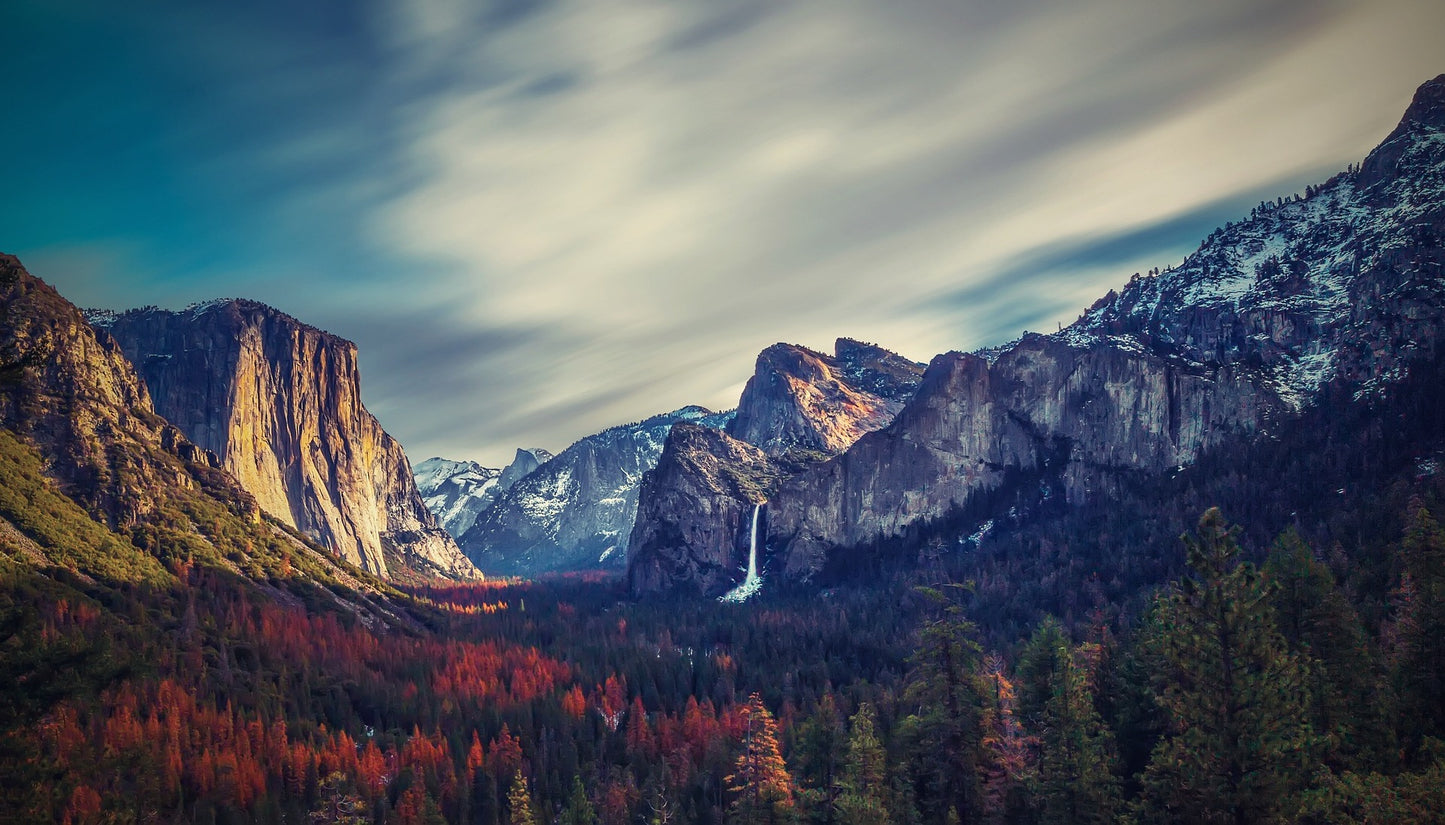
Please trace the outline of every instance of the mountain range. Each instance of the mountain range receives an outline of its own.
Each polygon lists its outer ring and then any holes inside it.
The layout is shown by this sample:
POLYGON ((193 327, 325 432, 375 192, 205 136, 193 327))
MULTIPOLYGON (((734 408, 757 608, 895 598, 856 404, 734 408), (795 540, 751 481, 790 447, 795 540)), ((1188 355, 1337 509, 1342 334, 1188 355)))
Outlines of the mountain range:
MULTIPOLYGON (((1163 476, 1223 447, 1275 436, 1295 425, 1301 411, 1335 397, 1366 402, 1438 357, 1444 295, 1441 242, 1445 227, 1445 78, 1422 86, 1397 128, 1359 165, 1300 195, 1260 204, 1244 220, 1221 227, 1179 266, 1139 277, 1099 300, 1077 322, 1052 335, 1030 334, 1004 346, 974 353, 949 352, 933 359, 912 396, 887 425, 862 435, 838 455, 800 467, 778 467, 754 450, 691 432, 675 431, 644 494, 630 546, 632 591, 638 595, 671 591, 722 594, 742 581, 751 537, 751 505, 766 500, 764 564, 770 577, 793 585, 827 578, 861 554, 944 524, 956 526, 954 541, 1005 515, 1050 500, 1078 507, 1106 494, 1125 478, 1163 476), (698 507, 698 491, 712 503, 698 507)), ((755 446, 776 454, 775 440, 796 427, 775 417, 772 427, 732 429, 755 446)))
MULTIPOLYGON (((1425 83, 1395 130, 1362 163, 1299 195, 1259 204, 1247 217, 1216 230, 1181 265, 1133 277, 1056 334, 1029 334, 1002 347, 938 355, 926 368, 875 345, 840 338, 831 355, 784 343, 762 351, 734 412, 718 414, 693 406, 583 438, 557 455, 526 448, 503 470, 434 457, 412 469, 403 451, 361 403, 355 345, 253 300, 218 300, 174 312, 153 308, 87 314, 97 348, 116 370, 122 360, 141 384, 116 383, 115 404, 133 407, 142 395, 174 434, 167 441, 234 479, 265 514, 372 574, 408 579, 538 574, 583 569, 626 570, 635 595, 676 591, 720 595, 745 577, 754 505, 764 504, 762 564, 770 578, 796 585, 829 578, 843 559, 947 522, 972 532, 1002 515, 1049 501, 1080 506, 1109 493, 1124 477, 1175 472, 1225 444, 1275 436, 1327 395, 1368 400, 1407 376, 1413 363, 1437 357, 1442 290, 1439 278, 1445 82, 1425 83)), ((93 472, 74 462, 52 470, 67 483, 92 482, 93 472)), ((116 497, 107 518, 127 522, 125 496, 116 497)))

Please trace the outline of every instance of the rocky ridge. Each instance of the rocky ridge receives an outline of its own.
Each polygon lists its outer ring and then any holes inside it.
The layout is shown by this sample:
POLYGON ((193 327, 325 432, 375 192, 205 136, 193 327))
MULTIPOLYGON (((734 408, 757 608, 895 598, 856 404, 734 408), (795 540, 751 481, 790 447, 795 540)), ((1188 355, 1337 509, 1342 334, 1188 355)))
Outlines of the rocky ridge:
MULTIPOLYGON (((1054 335, 1033 335, 977 354, 949 353, 933 359, 916 393, 888 426, 863 435, 846 451, 785 480, 768 499, 766 544, 770 567, 794 583, 814 580, 845 552, 903 538, 925 524, 971 518, 983 524, 1004 501, 1085 502, 1123 475, 1160 473, 1191 462, 1216 445, 1286 424, 1299 410, 1337 391, 1359 398, 1386 391, 1419 359, 1437 358, 1445 304, 1442 243, 1445 226, 1445 75, 1424 85, 1395 131, 1362 164, 1299 196, 1259 205, 1247 219, 1217 230, 1177 268, 1132 280, 1091 307, 1076 323, 1054 335)), ((660 525, 638 524, 634 536, 663 536, 633 562, 647 568, 631 577, 634 593, 698 590, 698 570, 684 563, 660 564, 652 556, 679 560, 699 555, 687 532, 663 529, 685 512, 644 502, 644 511, 660 525)), ((740 514, 720 513, 722 531, 736 533, 740 514)), ((677 506, 698 507, 684 497, 677 506)))
POLYGON ((833 357, 796 345, 780 343, 763 350, 741 396, 736 416, 728 428, 728 434, 777 457, 793 449, 837 455, 865 433, 880 429, 890 422, 916 390, 924 367, 875 345, 842 338, 835 343, 833 357))

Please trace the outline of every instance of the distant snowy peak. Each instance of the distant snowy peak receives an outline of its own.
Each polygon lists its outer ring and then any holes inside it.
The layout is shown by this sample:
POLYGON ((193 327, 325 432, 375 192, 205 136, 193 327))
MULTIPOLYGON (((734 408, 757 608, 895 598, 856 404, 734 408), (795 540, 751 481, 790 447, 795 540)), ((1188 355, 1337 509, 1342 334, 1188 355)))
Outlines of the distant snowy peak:
POLYGON ((498 493, 509 489, 528 475, 555 457, 549 451, 539 448, 518 448, 512 461, 507 467, 500 471, 500 476, 498 480, 498 493))
POLYGON ((477 517, 495 499, 501 470, 485 467, 472 461, 456 461, 435 457, 417 464, 413 469, 417 484, 425 503, 449 534, 457 538, 472 526, 477 517))
MULTIPOLYGON (((625 548, 636 516, 638 491, 644 474, 655 467, 672 425, 683 422, 720 429, 732 419, 732 412, 717 413, 702 407, 690 406, 582 438, 511 485, 501 485, 492 504, 459 539, 465 551, 486 573, 529 576, 543 573, 625 566, 625 548)), ((513 466, 527 463, 522 450, 513 466)))
POLYGON ((1380 324, 1379 312, 1411 311, 1404 304, 1439 306, 1442 290, 1440 263, 1421 249, 1441 225, 1445 188, 1445 84, 1444 76, 1424 85, 1400 125, 1363 163, 1300 195, 1259 204, 1244 221, 1218 228, 1178 267, 1134 278, 1119 292, 1110 292, 1072 326, 1052 336, 1077 348, 1105 346, 1148 351, 1200 368, 1229 364, 1258 368, 1284 402, 1297 409, 1317 397, 1323 386, 1341 376, 1375 387, 1387 376, 1397 376, 1414 353, 1411 344, 1356 351, 1380 324))

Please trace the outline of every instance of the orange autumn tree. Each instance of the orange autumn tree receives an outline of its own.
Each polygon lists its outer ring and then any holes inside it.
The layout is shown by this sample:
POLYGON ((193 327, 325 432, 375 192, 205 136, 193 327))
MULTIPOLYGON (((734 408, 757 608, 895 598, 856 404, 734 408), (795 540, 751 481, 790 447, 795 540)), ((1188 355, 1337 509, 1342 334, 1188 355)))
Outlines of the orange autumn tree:
POLYGON ((789 773, 779 748, 776 723, 758 693, 753 693, 739 712, 742 729, 742 751, 736 760, 734 773, 726 777, 728 788, 734 797, 729 813, 729 822, 744 825, 777 825, 795 820, 793 779, 789 773))

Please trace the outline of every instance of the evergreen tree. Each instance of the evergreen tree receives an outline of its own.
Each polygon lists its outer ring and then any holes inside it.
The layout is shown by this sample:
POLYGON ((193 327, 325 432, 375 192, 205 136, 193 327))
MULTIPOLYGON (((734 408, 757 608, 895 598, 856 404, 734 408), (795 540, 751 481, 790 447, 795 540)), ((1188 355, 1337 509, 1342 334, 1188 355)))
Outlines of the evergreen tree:
POLYGON ((574 776, 572 785, 566 805, 561 814, 560 825, 597 825, 598 817, 595 809, 588 797, 580 776, 574 776))
POLYGON ((1281 636, 1265 582, 1251 564, 1238 562, 1237 529, 1229 528, 1216 508, 1203 515, 1195 537, 1185 535, 1188 563, 1195 576, 1184 580, 1176 593, 1162 597, 1160 655, 1166 666, 1156 677, 1158 699, 1169 721, 1168 735, 1156 746, 1144 777, 1143 795, 1134 810, 1138 822, 1250 823, 1271 820, 1281 812, 1283 803, 1303 785, 1312 736, 1307 719, 1308 697, 1300 667, 1281 636))
MULTIPOLYGON (((944 825, 955 820, 962 823, 976 822, 981 813, 980 756, 983 733, 983 691, 979 678, 981 652, 974 625, 965 618, 963 607, 943 591, 921 587, 917 591, 934 605, 934 613, 921 628, 918 647, 912 657, 904 701, 918 709, 900 724, 900 738, 904 740, 915 781, 918 810, 926 822, 944 825)), ((950 585, 954 593, 968 589, 960 585, 950 585)))
POLYGON ((1059 647, 1068 645, 1069 640, 1057 618, 1047 615, 1038 625, 1028 641, 1019 652, 1015 669, 1017 685, 1017 712, 1020 719, 1030 729, 1039 730, 1045 707, 1053 693, 1053 680, 1059 647))
POLYGON ((1395 667, 1401 702, 1401 719, 1406 727, 1402 734, 1411 751, 1416 751, 1426 737, 1445 738, 1445 532, 1418 499, 1411 502, 1411 511, 1402 546, 1402 579, 1397 600, 1395 667))
POLYGON ((1321 740, 1323 758, 1332 769, 1379 770, 1393 758, 1394 742, 1388 719, 1394 702, 1370 649, 1368 640, 1357 613, 1337 586, 1329 567, 1317 560, 1308 545, 1292 529, 1278 538, 1263 571, 1273 590, 1272 600, 1278 616, 1280 629, 1292 650, 1299 652, 1311 694, 1311 723, 1321 740))
POLYGON ((833 822, 833 812, 838 783, 839 759, 846 745, 847 735, 835 699, 830 692, 820 699, 817 709, 796 729, 793 751, 799 788, 798 796, 811 821, 824 825, 833 822))
POLYGON ((838 785, 839 790, 834 805, 837 821, 843 825, 891 825, 886 792, 887 784, 886 754, 876 732, 876 717, 872 704, 864 703, 850 720, 851 728, 848 739, 846 759, 838 785))
POLYGON ((1103 823, 1116 821, 1121 803, 1113 736, 1096 710, 1093 670, 1087 663, 1095 652, 1087 644, 1074 652, 1061 643, 1055 650, 1051 695, 1044 709, 1037 797, 1043 824, 1103 823))
POLYGON ((742 750, 736 761, 734 773, 726 777, 728 788, 734 795, 730 813, 730 822, 746 825, 775 825, 793 820, 794 796, 793 781, 782 758, 778 742, 776 723, 758 693, 753 693, 741 710, 744 726, 742 750))
POLYGON ((510 814, 509 825, 536 825, 536 816, 532 806, 531 795, 528 782, 519 768, 515 775, 508 794, 508 799, 510 814))

